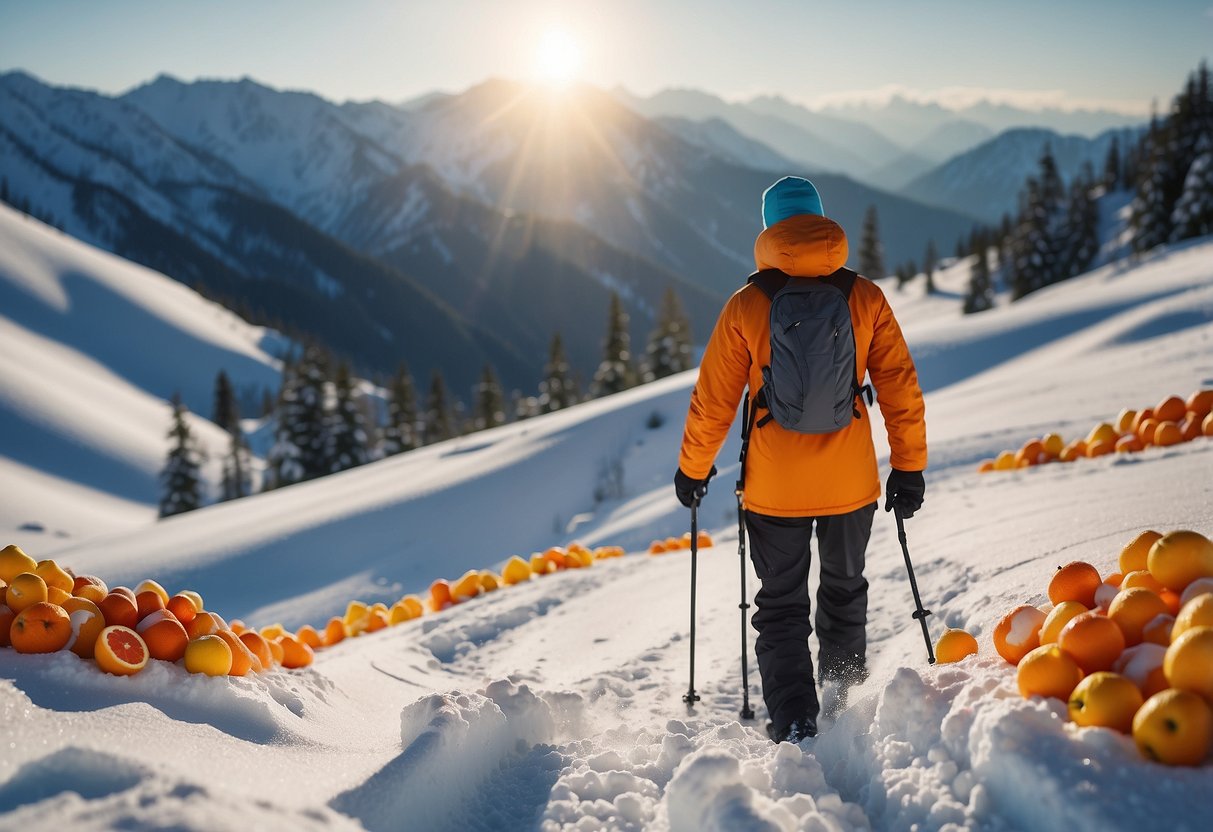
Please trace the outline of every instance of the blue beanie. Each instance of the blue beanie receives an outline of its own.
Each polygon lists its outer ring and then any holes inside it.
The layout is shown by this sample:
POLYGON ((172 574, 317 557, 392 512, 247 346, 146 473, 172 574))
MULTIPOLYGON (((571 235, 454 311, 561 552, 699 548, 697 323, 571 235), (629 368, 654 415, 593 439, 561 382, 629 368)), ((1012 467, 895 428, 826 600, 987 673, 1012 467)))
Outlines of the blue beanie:
POLYGON ((765 190, 762 197, 762 214, 764 229, 795 215, 808 214, 825 216, 820 196, 815 186, 808 180, 800 177, 786 176, 765 190))

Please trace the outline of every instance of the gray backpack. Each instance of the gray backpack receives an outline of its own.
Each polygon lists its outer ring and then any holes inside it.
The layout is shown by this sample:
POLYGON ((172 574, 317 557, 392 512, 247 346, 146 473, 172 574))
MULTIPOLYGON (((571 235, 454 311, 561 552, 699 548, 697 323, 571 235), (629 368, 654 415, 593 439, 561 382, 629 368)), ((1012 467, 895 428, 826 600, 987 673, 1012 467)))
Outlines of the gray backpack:
POLYGON ((818 278, 792 278, 779 270, 765 270, 751 275, 748 281, 756 284, 771 300, 770 319, 771 364, 762 368, 763 387, 759 390, 755 406, 769 410, 756 424, 760 428, 772 419, 786 429, 802 433, 817 434, 838 431, 860 416, 856 398, 866 393, 870 404, 871 389, 860 385, 857 376, 855 340, 848 299, 857 275, 846 269, 840 269, 831 275, 818 278))

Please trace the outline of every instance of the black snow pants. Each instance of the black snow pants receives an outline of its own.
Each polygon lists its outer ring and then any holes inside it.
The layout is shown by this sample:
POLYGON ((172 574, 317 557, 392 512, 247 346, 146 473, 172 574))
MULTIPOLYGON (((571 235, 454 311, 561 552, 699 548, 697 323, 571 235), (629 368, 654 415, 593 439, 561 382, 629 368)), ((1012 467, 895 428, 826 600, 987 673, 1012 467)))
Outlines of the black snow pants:
POLYGON ((808 584, 812 531, 816 524, 820 558, 820 585, 817 590, 816 624, 822 677, 850 681, 865 674, 867 582, 862 574, 876 506, 876 502, 849 513, 837 516, 786 518, 746 512, 751 555, 761 585, 756 595, 752 623, 757 631, 756 652, 766 706, 777 731, 805 714, 816 718, 820 709, 808 639, 813 630, 808 584))

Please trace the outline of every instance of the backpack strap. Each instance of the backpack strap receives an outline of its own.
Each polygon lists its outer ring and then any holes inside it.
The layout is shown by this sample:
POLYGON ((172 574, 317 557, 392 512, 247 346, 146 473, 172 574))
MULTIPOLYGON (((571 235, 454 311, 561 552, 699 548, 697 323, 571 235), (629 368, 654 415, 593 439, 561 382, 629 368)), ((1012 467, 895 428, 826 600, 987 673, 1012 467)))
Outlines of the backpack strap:
POLYGON ((756 284, 771 301, 775 295, 786 286, 790 279, 787 274, 777 269, 767 269, 750 274, 747 282, 756 284))
POLYGON ((858 275, 854 272, 843 267, 831 274, 820 278, 822 281, 834 286, 840 290, 849 303, 853 287, 858 275))

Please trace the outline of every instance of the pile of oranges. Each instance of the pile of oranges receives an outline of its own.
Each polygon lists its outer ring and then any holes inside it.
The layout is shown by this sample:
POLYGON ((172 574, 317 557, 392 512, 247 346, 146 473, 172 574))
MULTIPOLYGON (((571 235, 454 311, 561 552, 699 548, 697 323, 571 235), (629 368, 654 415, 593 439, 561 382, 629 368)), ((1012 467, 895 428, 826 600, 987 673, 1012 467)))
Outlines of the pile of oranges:
POLYGON ((1093 458, 1113 453, 1137 453, 1151 446, 1165 447, 1193 440, 1200 436, 1213 437, 1213 390, 1198 390, 1185 401, 1177 396, 1169 396, 1155 407, 1141 410, 1122 410, 1114 422, 1106 422, 1095 425, 1085 438, 1066 443, 1060 435, 1053 433, 1027 442, 1017 451, 1003 451, 996 459, 983 461, 978 468, 979 473, 1011 470, 1055 462, 1073 462, 1082 457, 1093 458))
POLYGON ((1057 569, 1047 586, 1050 604, 1039 607, 1024 605, 1009 612, 994 629, 993 644, 1000 655, 1014 666, 1020 695, 1050 697, 1067 702, 1069 716, 1077 725, 1105 727, 1131 735, 1145 758, 1172 765, 1201 766, 1213 746, 1213 542, 1195 531, 1145 532, 1126 545, 1119 556, 1118 571, 1103 578, 1093 564, 1075 561, 1057 569))
MULTIPOLYGON (((671 537, 664 540, 654 540, 650 545, 648 553, 654 555, 677 551, 687 550, 691 548, 692 535, 688 532, 681 537, 671 537)), ((701 549, 713 547, 714 543, 710 535, 706 532, 700 531, 697 538, 697 548, 701 549)))

